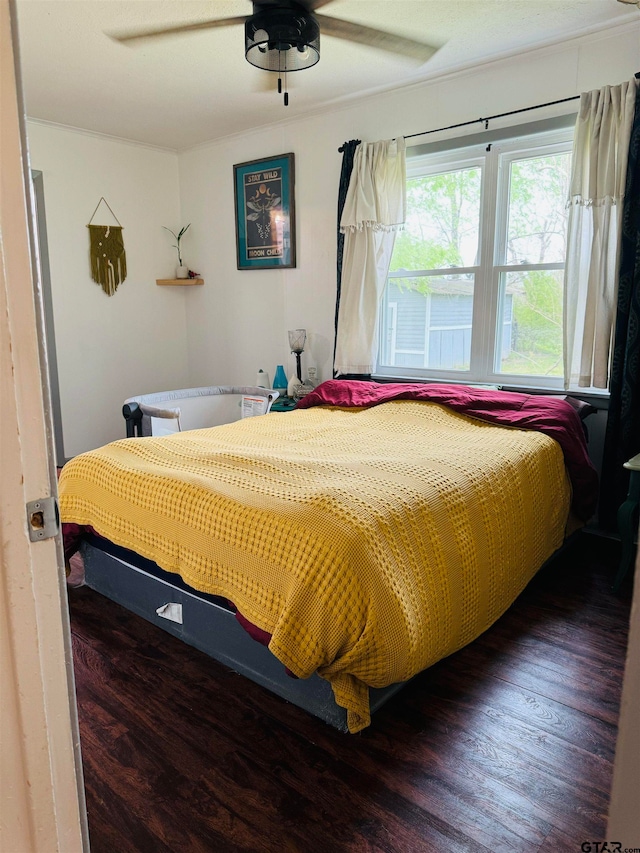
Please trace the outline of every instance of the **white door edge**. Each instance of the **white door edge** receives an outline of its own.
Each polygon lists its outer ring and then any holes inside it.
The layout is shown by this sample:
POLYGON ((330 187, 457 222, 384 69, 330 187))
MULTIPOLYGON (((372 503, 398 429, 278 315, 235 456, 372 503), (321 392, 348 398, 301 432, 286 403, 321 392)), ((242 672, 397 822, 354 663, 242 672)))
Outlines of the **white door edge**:
POLYGON ((89 849, 86 822, 64 570, 59 537, 31 543, 28 538, 25 502, 56 494, 47 381, 41 338, 41 294, 36 275, 32 200, 28 175, 22 102, 16 65, 15 10, 13 0, 0 0, 0 263, 0 393, 3 405, 0 420, 0 679, 0 780, 0 850, 72 853, 89 849))

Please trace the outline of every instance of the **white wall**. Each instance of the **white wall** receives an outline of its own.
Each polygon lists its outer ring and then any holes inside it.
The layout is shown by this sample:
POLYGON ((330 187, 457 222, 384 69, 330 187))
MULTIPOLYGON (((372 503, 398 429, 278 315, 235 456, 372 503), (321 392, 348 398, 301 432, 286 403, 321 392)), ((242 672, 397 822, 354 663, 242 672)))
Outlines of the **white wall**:
MULTIPOLYGON (((575 95, 585 90, 621 82, 640 70, 640 23, 499 61, 409 88, 377 96, 307 118, 295 120, 295 92, 288 108, 292 121, 194 149, 180 154, 180 187, 184 220, 193 222, 190 253, 197 270, 203 273, 208 284, 190 299, 187 306, 190 375, 193 384, 251 382, 260 366, 272 375, 277 362, 286 364, 289 376, 294 364, 287 347, 287 328, 306 327, 310 335, 310 350, 303 358, 303 366, 317 365, 322 380, 331 376, 336 272, 336 206, 341 157, 337 149, 346 140, 355 138, 370 141, 409 134, 575 95), (236 270, 233 188, 233 164, 288 152, 296 154, 297 269, 277 271, 236 270)), ((509 119, 511 124, 577 110, 577 101, 553 111, 538 111, 509 119)), ((474 124, 468 132, 477 132, 483 126, 474 124)), ((274 110, 284 109, 274 97, 274 110)))
MULTIPOLYGON (((43 172, 43 178, 65 454, 66 458, 126 435, 121 411, 123 400, 132 395, 188 385, 187 339, 185 305, 191 288, 157 287, 156 278, 174 277, 176 256, 171 237, 161 226, 180 227, 177 157, 175 153, 33 122, 27 124, 32 168, 43 172), (109 298, 90 277, 88 222, 97 203, 103 195, 122 225, 128 273, 115 294, 109 298)), ((115 224, 103 204, 94 219, 94 224, 115 224)))

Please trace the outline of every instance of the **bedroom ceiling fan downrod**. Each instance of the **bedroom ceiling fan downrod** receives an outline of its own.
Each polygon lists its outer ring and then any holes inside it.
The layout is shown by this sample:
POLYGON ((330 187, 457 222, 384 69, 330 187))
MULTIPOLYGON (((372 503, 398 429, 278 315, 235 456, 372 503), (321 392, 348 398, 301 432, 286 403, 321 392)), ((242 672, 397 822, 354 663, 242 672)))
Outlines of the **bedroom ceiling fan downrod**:
POLYGON ((320 29, 314 16, 303 7, 292 1, 288 7, 282 6, 265 8, 254 2, 254 14, 245 21, 245 57, 249 63, 260 69, 273 72, 278 74, 278 93, 284 93, 284 106, 288 105, 289 99, 286 82, 287 73, 306 69, 316 64, 320 58, 320 29))

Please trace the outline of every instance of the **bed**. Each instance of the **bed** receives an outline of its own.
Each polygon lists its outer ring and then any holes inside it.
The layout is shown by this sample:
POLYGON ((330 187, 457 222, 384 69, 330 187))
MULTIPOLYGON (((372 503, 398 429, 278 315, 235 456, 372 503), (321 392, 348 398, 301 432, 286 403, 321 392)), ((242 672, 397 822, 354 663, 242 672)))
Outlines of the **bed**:
POLYGON ((370 724, 371 712, 414 675, 475 639, 508 608, 540 567, 561 547, 568 532, 588 520, 595 507, 598 480, 589 459, 579 413, 568 400, 454 386, 362 383, 330 380, 301 400, 294 412, 268 414, 224 425, 163 436, 124 439, 75 458, 63 468, 60 480, 60 504, 68 556, 83 538, 88 584, 338 727, 355 733, 370 724))

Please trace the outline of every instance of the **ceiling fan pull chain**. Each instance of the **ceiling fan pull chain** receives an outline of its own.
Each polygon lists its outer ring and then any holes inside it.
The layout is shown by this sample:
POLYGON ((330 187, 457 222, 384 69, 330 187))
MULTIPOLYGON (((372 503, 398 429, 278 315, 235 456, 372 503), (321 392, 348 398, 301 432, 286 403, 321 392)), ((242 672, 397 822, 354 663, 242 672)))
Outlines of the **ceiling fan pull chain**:
POLYGON ((285 60, 284 83, 284 106, 288 106, 289 101, 289 97, 287 89, 287 79, 286 64, 286 60, 285 60))
POLYGON ((281 51, 278 51, 278 84, 277 86, 278 94, 282 94, 282 82, 281 75, 282 77, 281 62, 281 51))

